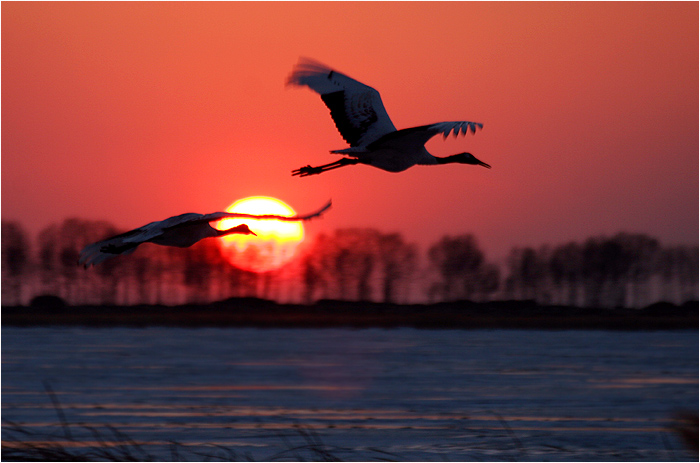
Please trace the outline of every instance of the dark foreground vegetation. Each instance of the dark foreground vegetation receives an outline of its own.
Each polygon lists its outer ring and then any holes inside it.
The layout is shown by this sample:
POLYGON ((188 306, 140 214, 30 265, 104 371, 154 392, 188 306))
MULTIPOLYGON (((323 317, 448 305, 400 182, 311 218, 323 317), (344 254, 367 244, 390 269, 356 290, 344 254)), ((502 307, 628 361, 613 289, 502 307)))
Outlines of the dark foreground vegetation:
MULTIPOLYGON (((3 461, 256 461, 252 454, 235 448, 216 444, 190 445, 174 442, 156 442, 138 441, 113 426, 107 425, 99 427, 80 425, 69 422, 66 418, 59 399, 46 381, 45 386, 59 420, 60 428, 49 431, 39 431, 4 419, 2 425, 2 452, 1 457, 3 461), (161 451, 156 453, 150 449, 160 447, 161 451), (167 454, 162 453, 167 448, 167 454)), ((368 446, 361 451, 325 444, 313 426, 299 425, 291 432, 276 431, 277 437, 285 448, 265 457, 263 461, 401 461, 401 456, 368 446)), ((694 411, 683 411, 673 415, 665 432, 675 433, 682 441, 689 455, 698 456, 698 414, 694 411)), ((510 447, 516 450, 520 458, 529 460, 528 449, 515 434, 506 420, 499 417, 501 424, 511 441, 510 447)), ((674 461, 679 456, 673 453, 674 461)))
POLYGON ((384 328, 407 327, 434 329, 472 329, 495 328, 528 329, 612 329, 629 330, 698 329, 698 301, 688 302, 680 306, 668 303, 657 303, 642 309, 609 309, 538 305, 532 301, 497 301, 478 303, 467 301, 406 305, 328 300, 321 300, 312 305, 280 304, 268 300, 253 298, 234 298, 210 304, 173 306, 151 305, 117 306, 69 306, 56 297, 36 298, 31 306, 2 307, 2 326, 67 325, 106 326, 244 327, 352 327, 357 328, 380 327, 384 328))
MULTIPOLYGON (((74 425, 61 419, 62 432, 38 432, 9 421, 3 421, 2 461, 9 461, 256 461, 250 453, 231 447, 214 444, 193 446, 175 442, 166 443, 167 456, 162 453, 154 453, 149 447, 154 443, 137 441, 114 427, 107 425, 100 428, 74 425)), ((401 461, 400 456, 374 448, 366 448, 361 452, 348 448, 326 445, 314 429, 299 425, 293 434, 278 432, 277 436, 285 448, 267 456, 262 461, 401 461)), ((674 433, 682 439, 689 457, 698 456, 698 414, 693 412, 682 412, 674 416, 666 432, 674 433)), ((501 424, 510 437, 520 459, 529 460, 528 450, 513 432, 504 419, 501 424)), ((672 453, 676 461, 687 461, 683 456, 672 453)))
MULTIPOLYGON (((3 426, 2 461, 113 461, 117 462, 130 461, 255 461, 252 455, 231 447, 213 444, 196 446, 173 442, 167 443, 168 453, 166 458, 161 454, 154 453, 147 447, 153 443, 137 441, 112 426, 105 425, 101 428, 73 425, 62 421, 63 434, 35 432, 16 423, 4 422, 3 426)), ((368 449, 358 458, 353 450, 324 444, 314 429, 298 426, 295 434, 290 436, 278 432, 278 437, 284 445, 285 449, 265 457, 263 461, 399 461, 398 457, 380 450, 368 449)))

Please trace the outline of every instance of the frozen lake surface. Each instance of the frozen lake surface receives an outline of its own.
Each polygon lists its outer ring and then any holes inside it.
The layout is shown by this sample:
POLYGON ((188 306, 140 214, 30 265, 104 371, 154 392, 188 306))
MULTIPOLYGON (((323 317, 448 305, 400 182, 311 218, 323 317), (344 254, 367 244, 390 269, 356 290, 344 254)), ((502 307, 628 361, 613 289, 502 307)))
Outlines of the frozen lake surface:
POLYGON ((322 459, 319 448, 342 460, 500 461, 525 460, 589 461, 594 460, 698 461, 668 429, 674 413, 680 410, 698 411, 698 331, 656 331, 652 332, 499 330, 323 329, 29 328, 2 328, 2 399, 3 443, 8 437, 7 419, 57 443, 66 432, 44 384, 50 384, 74 439, 103 446, 120 439, 106 424, 139 444, 139 448, 158 459, 204 459, 196 452, 215 453, 225 447, 241 459, 267 460, 322 459), (101 442, 88 430, 93 427, 106 442, 101 442))

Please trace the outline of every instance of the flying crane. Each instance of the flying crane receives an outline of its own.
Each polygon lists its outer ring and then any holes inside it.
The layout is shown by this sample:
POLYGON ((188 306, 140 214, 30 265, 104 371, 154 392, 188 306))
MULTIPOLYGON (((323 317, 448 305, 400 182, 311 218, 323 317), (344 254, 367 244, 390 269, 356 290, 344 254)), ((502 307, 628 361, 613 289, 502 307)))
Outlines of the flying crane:
POLYGON ((302 57, 287 80, 287 85, 307 86, 319 94, 328 108, 338 130, 351 147, 349 148, 329 151, 335 154, 341 154, 347 156, 335 162, 315 167, 308 165, 292 171, 292 175, 302 177, 313 175, 348 165, 366 164, 391 172, 401 172, 415 165, 433 165, 455 163, 478 165, 488 168, 492 167, 466 152, 444 157, 437 157, 428 152, 423 145, 434 136, 441 133, 445 139, 452 132, 455 137, 484 128, 482 123, 466 121, 443 122, 400 130, 396 129, 384 107, 379 92, 373 88, 334 70, 316 61, 302 57))
POLYGON ((187 213, 171 217, 161 221, 155 221, 135 229, 86 246, 80 253, 78 264, 83 265, 87 268, 92 265, 96 265, 107 259, 120 255, 126 255, 134 252, 139 245, 148 242, 165 246, 188 247, 205 238, 214 237, 220 237, 232 234, 256 235, 245 223, 226 230, 219 230, 211 226, 210 222, 228 218, 244 218, 260 220, 305 221, 322 215, 331 205, 330 201, 317 211, 306 215, 288 217, 277 215, 258 215, 242 213, 218 212, 207 214, 187 213))

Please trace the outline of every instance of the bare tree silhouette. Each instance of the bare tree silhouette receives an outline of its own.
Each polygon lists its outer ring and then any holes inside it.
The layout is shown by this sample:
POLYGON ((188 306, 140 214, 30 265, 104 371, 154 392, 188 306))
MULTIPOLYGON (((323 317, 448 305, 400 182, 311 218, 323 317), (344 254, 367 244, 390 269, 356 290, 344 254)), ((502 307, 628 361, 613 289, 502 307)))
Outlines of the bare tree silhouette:
POLYGON ((310 305, 314 300, 316 293, 323 284, 323 276, 320 271, 320 270, 315 264, 315 260, 313 255, 307 252, 302 259, 301 267, 303 290, 303 302, 310 305))
POLYGON ((1 243, 2 245, 2 265, 3 283, 7 283, 2 285, 3 299, 7 298, 13 304, 18 305, 22 303, 24 280, 28 274, 30 248, 26 233, 22 227, 18 222, 3 221, 1 225, 2 231, 1 243))
POLYGON ((631 288, 629 296, 630 302, 623 301, 623 305, 637 306, 646 304, 649 299, 648 290, 649 286, 648 283, 654 270, 657 266, 656 262, 659 258, 660 250, 660 246, 658 240, 642 234, 633 234, 621 233, 612 238, 621 244, 625 258, 629 261, 627 267, 627 273, 624 278, 629 282, 631 288))
POLYGON ((656 272, 659 276, 662 282, 662 296, 664 300, 680 303, 686 300, 690 300, 694 297, 697 297, 698 283, 698 247, 675 246, 662 249, 656 262, 656 272))
POLYGON ((451 300, 465 298, 470 299, 477 295, 484 296, 492 292, 497 288, 498 272, 495 267, 486 263, 484 254, 479 247, 476 238, 470 234, 455 237, 445 236, 437 243, 430 247, 428 251, 429 261, 438 272, 442 280, 430 290, 433 294, 437 293, 441 294, 441 300, 451 300))
POLYGON ((397 298, 398 286, 402 280, 404 281, 410 278, 415 271, 418 252, 416 246, 412 244, 405 243, 402 237, 398 232, 379 236, 379 258, 382 268, 382 298, 384 302, 389 303, 397 302, 397 298))
POLYGON ((38 255, 38 261, 39 285, 38 294, 46 293, 45 292, 56 295, 62 295, 63 291, 59 279, 59 274, 57 258, 57 244, 58 226, 53 224, 46 227, 39 232, 38 239, 39 246, 38 255))
POLYGON ((366 301, 371 299, 372 291, 370 280, 377 262, 379 232, 371 229, 351 228, 336 230, 333 236, 337 247, 333 260, 335 273, 338 275, 339 293, 342 299, 350 298, 357 300, 366 301))
POLYGON ((301 263, 301 277, 304 288, 304 302, 311 302, 318 293, 322 293, 326 298, 365 301, 378 299, 387 302, 395 302, 398 295, 398 288, 407 281, 414 272, 417 258, 416 245, 407 244, 398 233, 386 234, 374 229, 364 228, 336 229, 332 234, 320 234, 306 252, 301 263))
POLYGON ((581 284, 583 260, 582 250, 581 246, 571 241, 570 243, 558 246, 554 249, 550 257, 549 264, 549 273, 551 274, 554 288, 558 295, 557 302, 567 305, 574 306, 579 305, 579 288, 581 284))
POLYGON ((509 255, 507 264, 509 273, 506 282, 506 293, 510 298, 519 299, 536 300, 540 302, 547 302, 551 299, 547 286, 548 269, 547 265, 549 249, 543 246, 539 251, 531 247, 517 247, 512 249, 509 255))

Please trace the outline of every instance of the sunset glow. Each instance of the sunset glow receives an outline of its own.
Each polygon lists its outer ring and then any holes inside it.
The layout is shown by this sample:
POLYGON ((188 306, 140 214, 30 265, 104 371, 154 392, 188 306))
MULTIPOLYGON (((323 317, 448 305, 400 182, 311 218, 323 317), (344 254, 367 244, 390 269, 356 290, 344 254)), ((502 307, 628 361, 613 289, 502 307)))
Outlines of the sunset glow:
MULTIPOLYGON (((226 219, 214 224, 217 229, 228 229, 244 223, 258 236, 233 234, 226 236, 219 240, 224 256, 235 266, 242 269, 255 272, 263 272, 276 269, 287 263, 295 254, 297 247, 304 238, 304 230, 301 222, 286 222, 278 220, 226 219)), ((262 196, 255 196, 238 200, 229 206, 225 211, 260 215, 271 214, 286 216, 292 216, 296 213, 291 207, 282 201, 275 198, 262 196)))
POLYGON ((698 244, 698 2, 2 2, 2 218, 20 222, 32 236, 68 217, 107 220, 120 229, 189 211, 210 211, 260 190, 304 209, 331 197, 336 205, 332 216, 314 225, 314 233, 330 233, 340 227, 369 227, 400 234, 426 249, 445 235, 475 234, 487 255, 504 263, 512 246, 552 245, 625 231, 646 233, 670 244, 698 244), (467 151, 493 167, 485 170, 458 166, 418 166, 396 175, 361 165, 307 178, 292 177, 292 170, 307 165, 322 165, 339 159, 328 151, 347 148, 321 98, 310 89, 284 85, 301 56, 315 59, 377 90, 397 130, 445 121, 470 120, 485 124, 475 136, 429 140, 427 150, 439 157, 467 151))

